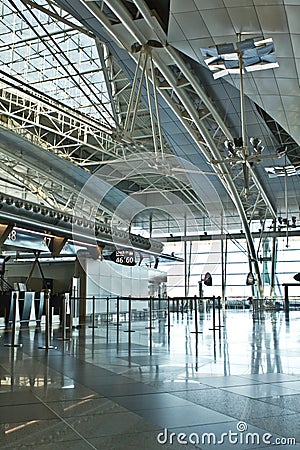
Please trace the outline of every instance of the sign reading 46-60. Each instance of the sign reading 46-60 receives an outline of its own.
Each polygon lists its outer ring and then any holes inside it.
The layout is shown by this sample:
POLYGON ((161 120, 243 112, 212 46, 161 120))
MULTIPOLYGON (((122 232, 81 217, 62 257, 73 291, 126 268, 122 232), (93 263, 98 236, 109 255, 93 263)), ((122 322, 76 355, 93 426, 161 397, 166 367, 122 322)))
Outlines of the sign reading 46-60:
POLYGON ((135 265, 135 257, 134 250, 130 249, 122 249, 120 250, 116 250, 110 255, 110 259, 115 262, 122 265, 133 266, 135 265))

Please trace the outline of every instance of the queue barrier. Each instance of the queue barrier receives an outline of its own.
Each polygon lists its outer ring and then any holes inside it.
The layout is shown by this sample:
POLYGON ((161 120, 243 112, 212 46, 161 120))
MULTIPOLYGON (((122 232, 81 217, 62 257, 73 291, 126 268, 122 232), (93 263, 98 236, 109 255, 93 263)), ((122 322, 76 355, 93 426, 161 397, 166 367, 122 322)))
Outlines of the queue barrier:
MULTIPOLYGON (((210 329, 214 332, 221 329, 221 312, 222 308, 221 297, 162 297, 120 297, 90 297, 82 298, 66 293, 62 295, 61 314, 61 320, 62 336, 57 339, 65 340, 70 339, 66 333, 68 326, 67 315, 69 319, 69 330, 71 335, 73 326, 74 310, 80 310, 79 306, 82 301, 88 313, 84 318, 84 323, 79 325, 86 325, 88 317, 90 318, 90 327, 94 330, 100 324, 106 323, 107 334, 111 325, 117 326, 117 342, 121 329, 129 335, 128 339, 130 343, 131 334, 135 332, 133 322, 137 323, 138 320, 146 321, 145 329, 149 330, 149 340, 150 350, 152 350, 152 331, 154 327, 154 321, 161 318, 166 319, 167 334, 170 335, 171 321, 171 313, 183 314, 189 312, 194 314, 194 330, 190 333, 201 334, 199 317, 205 311, 211 313, 212 325, 210 329), (124 324, 128 324, 125 330, 124 324)), ((40 327, 41 317, 45 315, 45 344, 39 348, 48 349, 55 348, 50 341, 51 337, 52 317, 50 303, 50 292, 46 291, 34 296, 34 307, 36 324, 40 327)), ((13 328, 11 345, 15 345, 16 310, 18 297, 15 292, 10 307, 9 318, 12 322, 13 328)), ((258 299, 254 299, 252 304, 254 315, 263 309, 263 302, 258 299)), ((20 325, 29 321, 28 310, 24 306, 20 318, 20 325), (24 310, 27 314, 24 320, 24 310)))

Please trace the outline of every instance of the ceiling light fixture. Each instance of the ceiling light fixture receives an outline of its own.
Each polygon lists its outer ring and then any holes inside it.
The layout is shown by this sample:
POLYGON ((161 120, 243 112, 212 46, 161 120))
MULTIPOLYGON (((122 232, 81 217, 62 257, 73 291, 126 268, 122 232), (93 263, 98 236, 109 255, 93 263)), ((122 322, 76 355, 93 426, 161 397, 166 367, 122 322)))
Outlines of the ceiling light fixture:
MULTIPOLYGON (((245 105, 243 79, 245 72, 252 72, 256 70, 264 70, 280 66, 276 60, 275 50, 272 38, 249 38, 242 41, 240 32, 236 35, 238 39, 236 43, 229 43, 219 44, 214 47, 200 49, 205 63, 210 70, 214 72, 213 77, 216 79, 231 74, 238 74, 240 77, 240 99, 241 121, 241 137, 231 139, 226 140, 224 144, 228 151, 228 159, 224 161, 231 164, 241 163, 243 168, 244 186, 243 192, 247 199, 250 195, 250 169, 255 162, 259 162, 264 148, 261 144, 261 139, 257 137, 251 137, 250 142, 252 146, 252 152, 248 146, 246 134, 245 115, 245 105)), ((274 155, 269 155, 268 157, 274 157, 274 155)))

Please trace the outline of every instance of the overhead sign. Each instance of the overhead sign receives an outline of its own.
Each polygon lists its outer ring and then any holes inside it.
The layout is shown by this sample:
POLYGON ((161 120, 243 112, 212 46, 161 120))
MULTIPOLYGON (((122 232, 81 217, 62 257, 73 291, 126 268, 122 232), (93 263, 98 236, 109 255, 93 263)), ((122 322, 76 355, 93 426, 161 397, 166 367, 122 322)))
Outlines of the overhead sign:
POLYGON ((110 259, 115 262, 122 265, 130 266, 134 266, 135 264, 135 255, 134 250, 130 249, 123 249, 119 250, 115 250, 110 256, 110 259))
POLYGON ((7 238, 4 243, 6 245, 18 247, 32 250, 49 251, 48 247, 50 244, 53 238, 45 233, 40 232, 36 232, 24 230, 19 230, 16 226, 9 234, 7 238))

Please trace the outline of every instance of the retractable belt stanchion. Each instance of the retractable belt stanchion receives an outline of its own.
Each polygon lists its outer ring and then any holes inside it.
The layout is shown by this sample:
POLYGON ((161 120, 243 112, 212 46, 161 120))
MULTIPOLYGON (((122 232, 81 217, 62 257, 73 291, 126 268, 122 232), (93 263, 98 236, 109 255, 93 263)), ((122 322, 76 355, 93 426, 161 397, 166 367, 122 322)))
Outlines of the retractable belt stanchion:
POLYGON ((23 345, 21 344, 17 344, 15 343, 16 329, 16 311, 17 299, 17 295, 15 292, 12 297, 12 309, 13 315, 12 328, 12 332, 11 343, 7 343, 3 345, 5 346, 10 347, 20 347, 23 345))
POLYGON ((212 317, 213 323, 213 327, 209 329, 215 331, 216 329, 215 311, 215 297, 214 295, 212 299, 213 305, 212 304, 213 308, 213 312, 212 317))
POLYGON ((76 324, 77 324, 74 328, 79 328, 80 326, 80 319, 78 309, 78 296, 79 294, 77 290, 76 292, 76 287, 74 286, 72 294, 70 301, 70 309, 72 313, 72 328, 73 328, 73 313, 75 318, 76 315, 77 321, 76 319, 76 324))
POLYGON ((171 327, 170 320, 170 300, 168 297, 167 301, 168 315, 167 329, 168 327, 168 335, 170 335, 170 325, 171 327))
POLYGON ((69 330, 70 334, 72 334, 73 326, 73 308, 72 295, 70 292, 69 297, 69 330))
POLYGON ((107 337, 108 335, 109 319, 109 299, 107 296, 106 301, 106 327, 107 337))
POLYGON ((62 328, 63 334, 62 332, 62 337, 58 338, 60 340, 68 340, 71 338, 67 338, 66 333, 66 305, 67 299, 65 294, 64 293, 62 300, 62 328))
POLYGON ((128 332, 129 334, 131 333, 136 331, 134 330, 132 330, 131 327, 131 315, 132 317, 131 310, 131 299, 132 301, 131 297, 128 297, 128 330, 124 330, 124 332, 128 332))
POLYGON ((50 305, 49 292, 47 289, 44 294, 45 310, 46 321, 45 326, 46 324, 45 333, 45 345, 43 346, 39 346, 40 349, 46 349, 44 350, 53 349, 57 349, 57 347, 55 346, 50 345, 50 305))
POLYGON ((220 323, 221 318, 221 314, 220 310, 221 306, 221 299, 222 298, 218 297, 218 306, 219 310, 218 315, 218 320, 219 322, 217 326, 216 323, 216 312, 215 310, 216 306, 215 301, 215 296, 213 296, 213 327, 209 329, 215 331, 218 329, 219 330, 223 327, 220 323))
POLYGON ((152 298, 150 295, 149 302, 149 326, 145 328, 148 329, 149 329, 149 337, 150 353, 152 350, 152 330, 154 327, 152 325, 153 307, 152 298))
POLYGON ((221 328, 225 326, 221 325, 221 298, 222 297, 218 296, 218 319, 219 325, 218 323, 219 330, 219 334, 221 334, 221 328))
POLYGON ((195 313, 194 317, 195 323, 195 331, 190 332, 193 333, 197 335, 197 334, 201 334, 202 332, 198 330, 198 311, 197 298, 195 295, 194 300, 194 305, 195 313))
POLYGON ((120 306, 120 300, 119 296, 117 296, 117 300, 116 309, 117 317, 116 321, 117 320, 116 324, 117 328, 117 343, 119 340, 119 329, 120 323, 119 318, 120 310, 119 312, 120 306))
POLYGON ((154 328, 152 325, 153 313, 153 305, 152 300, 153 300, 151 296, 149 299, 149 324, 146 328, 146 329, 150 329, 150 330, 154 328))
POLYGON ((95 323, 95 296, 93 296, 92 299, 92 325, 89 326, 89 328, 98 328, 97 324, 96 326, 95 323))

